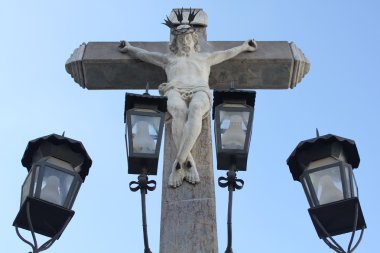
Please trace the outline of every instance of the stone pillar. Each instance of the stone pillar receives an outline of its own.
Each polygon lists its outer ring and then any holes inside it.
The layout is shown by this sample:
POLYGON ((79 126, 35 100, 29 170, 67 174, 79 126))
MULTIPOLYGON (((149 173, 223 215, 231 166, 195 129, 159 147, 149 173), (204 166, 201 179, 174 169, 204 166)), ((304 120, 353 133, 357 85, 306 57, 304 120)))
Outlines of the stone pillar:
POLYGON ((192 151, 200 177, 200 183, 196 185, 189 184, 185 180, 180 187, 174 189, 168 186, 168 181, 172 165, 175 159, 176 151, 171 133, 171 123, 166 123, 164 151, 164 167, 162 189, 161 226, 160 239, 160 253, 218 253, 217 238, 216 213, 215 192, 212 159, 212 145, 210 121, 210 117, 206 117, 203 121, 202 131, 192 151))

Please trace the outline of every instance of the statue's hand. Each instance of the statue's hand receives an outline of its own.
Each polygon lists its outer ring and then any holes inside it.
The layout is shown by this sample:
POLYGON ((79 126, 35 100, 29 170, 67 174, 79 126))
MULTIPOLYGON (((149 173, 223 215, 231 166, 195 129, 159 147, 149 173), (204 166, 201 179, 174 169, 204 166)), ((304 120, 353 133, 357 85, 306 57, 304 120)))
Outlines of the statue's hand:
POLYGON ((127 41, 121 40, 118 47, 120 48, 124 48, 126 46, 126 42, 127 41))
POLYGON ((257 44, 255 40, 254 39, 250 39, 252 40, 249 40, 245 42, 247 45, 247 51, 248 51, 252 52, 257 50, 257 44))
POLYGON ((122 40, 123 41, 120 41, 118 48, 119 48, 121 52, 126 52, 128 51, 128 47, 131 45, 126 41, 122 40))

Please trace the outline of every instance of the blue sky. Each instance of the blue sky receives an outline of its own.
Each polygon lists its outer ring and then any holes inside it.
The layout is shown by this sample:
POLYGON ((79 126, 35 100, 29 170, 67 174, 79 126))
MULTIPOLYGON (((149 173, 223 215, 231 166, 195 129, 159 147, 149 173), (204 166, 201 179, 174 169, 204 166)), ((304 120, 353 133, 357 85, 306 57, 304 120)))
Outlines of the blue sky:
MULTIPOLYGON (((360 201, 368 227, 357 252, 376 252, 380 222, 378 157, 380 92, 378 81, 380 48, 380 21, 378 15, 380 4, 377 0, 357 1, 330 0, 312 1, 291 0, 241 1, 157 1, 153 0, 137 1, 40 1, 1 1, 0 13, 1 35, 0 80, 0 113, 2 120, 0 126, 0 150, 1 172, 0 197, 2 204, 0 219, 0 242, 4 252, 28 252, 30 247, 20 241, 11 225, 18 211, 22 184, 27 174, 20 161, 28 141, 44 135, 66 131, 66 136, 82 141, 93 160, 93 165, 73 207, 76 213, 60 240, 53 245, 49 252, 143 252, 139 194, 130 192, 127 184, 136 177, 127 173, 123 118, 124 90, 108 91, 87 91, 78 86, 65 71, 64 64, 71 54, 82 42, 99 41, 167 41, 169 36, 168 28, 160 24, 173 7, 202 7, 209 16, 208 40, 243 40, 254 38, 258 41, 294 41, 311 61, 311 71, 294 90, 258 90, 256 104, 248 171, 239 173, 246 183, 244 189, 235 194, 233 216, 234 252, 302 252, 317 253, 330 251, 317 236, 307 211, 308 204, 300 184, 293 181, 285 161, 299 141, 315 136, 316 126, 322 135, 330 133, 355 140, 361 157, 360 167, 355 171, 360 193, 360 201)), ((158 189, 148 194, 148 223, 151 250, 158 253, 162 171, 157 175, 158 189)), ((223 253, 226 243, 227 190, 216 188, 219 251, 223 253)), ((338 238, 345 247, 349 238, 343 236, 338 238)), ((215 179, 225 173, 215 171, 215 179)))

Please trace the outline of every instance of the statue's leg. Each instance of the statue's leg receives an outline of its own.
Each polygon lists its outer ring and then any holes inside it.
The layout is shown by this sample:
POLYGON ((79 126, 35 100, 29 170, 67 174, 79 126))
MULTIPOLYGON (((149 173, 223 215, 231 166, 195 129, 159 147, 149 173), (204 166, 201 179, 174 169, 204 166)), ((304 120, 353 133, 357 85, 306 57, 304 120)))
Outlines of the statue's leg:
POLYGON ((190 156, 190 152, 198 137, 201 131, 202 127, 202 119, 204 114, 208 112, 210 108, 210 103, 208 95, 204 92, 196 92, 193 96, 189 106, 188 118, 184 127, 181 140, 178 151, 177 159, 181 164, 185 163, 186 171, 186 180, 191 183, 195 183, 199 182, 199 176, 196 167, 194 159, 190 156))
MULTIPOLYGON (((181 138, 183 133, 184 126, 187 118, 187 113, 188 109, 186 104, 177 90, 172 89, 166 93, 167 98, 168 96, 167 107, 168 111, 172 117, 172 137, 178 153, 181 138)), ((184 167, 183 169, 183 164, 176 159, 173 164, 171 173, 169 179, 169 185, 173 187, 177 187, 181 185, 185 176, 184 167)))

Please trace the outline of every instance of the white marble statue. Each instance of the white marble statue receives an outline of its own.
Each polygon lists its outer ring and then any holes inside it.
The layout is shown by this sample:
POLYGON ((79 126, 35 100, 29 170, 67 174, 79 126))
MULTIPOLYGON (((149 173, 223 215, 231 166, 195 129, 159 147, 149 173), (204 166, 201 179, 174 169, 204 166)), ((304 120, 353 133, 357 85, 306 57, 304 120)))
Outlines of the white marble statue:
POLYGON ((253 40, 248 40, 239 46, 223 51, 205 52, 201 52, 198 43, 197 36, 192 26, 187 24, 181 24, 172 30, 173 38, 170 44, 170 53, 166 54, 158 52, 152 52, 131 45, 127 42, 121 40, 120 47, 120 51, 126 53, 143 61, 159 66, 165 70, 167 77, 167 83, 160 84, 159 89, 160 93, 168 97, 167 109, 172 117, 172 135, 177 151, 176 158, 172 166, 171 174, 169 180, 169 185, 173 187, 177 187, 181 185, 184 179, 190 183, 195 184, 199 182, 199 177, 194 159, 190 152, 201 131, 203 117, 207 116, 210 110, 212 101, 208 83, 211 66, 222 62, 234 57, 243 52, 254 52, 257 48, 257 43, 253 40))

